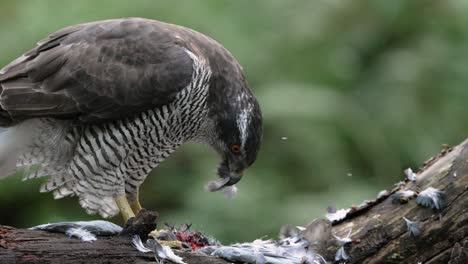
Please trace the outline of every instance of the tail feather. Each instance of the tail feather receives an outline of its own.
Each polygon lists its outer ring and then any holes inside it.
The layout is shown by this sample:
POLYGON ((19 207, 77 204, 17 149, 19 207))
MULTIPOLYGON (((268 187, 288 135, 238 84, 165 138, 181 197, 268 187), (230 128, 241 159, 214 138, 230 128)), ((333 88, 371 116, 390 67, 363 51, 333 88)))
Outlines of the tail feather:
POLYGON ((22 150, 27 147, 30 143, 33 137, 34 130, 34 126, 33 122, 24 122, 9 128, 2 128, 0 132, 0 178, 10 176, 16 169, 16 164, 18 160, 22 150))

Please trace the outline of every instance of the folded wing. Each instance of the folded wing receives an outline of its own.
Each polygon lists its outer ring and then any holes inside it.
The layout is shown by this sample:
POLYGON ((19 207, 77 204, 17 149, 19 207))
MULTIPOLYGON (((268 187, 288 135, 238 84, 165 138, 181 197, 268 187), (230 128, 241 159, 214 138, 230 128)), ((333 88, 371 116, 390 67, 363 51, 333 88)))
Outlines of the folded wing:
POLYGON ((172 25, 150 20, 133 18, 103 21, 77 25, 60 30, 39 43, 37 47, 11 63, 0 71, 0 126, 8 126, 25 119, 37 117, 71 118, 86 122, 97 122, 118 119, 152 108, 169 103, 173 100, 178 92, 190 83, 192 75, 192 61, 178 40, 185 30, 172 25))

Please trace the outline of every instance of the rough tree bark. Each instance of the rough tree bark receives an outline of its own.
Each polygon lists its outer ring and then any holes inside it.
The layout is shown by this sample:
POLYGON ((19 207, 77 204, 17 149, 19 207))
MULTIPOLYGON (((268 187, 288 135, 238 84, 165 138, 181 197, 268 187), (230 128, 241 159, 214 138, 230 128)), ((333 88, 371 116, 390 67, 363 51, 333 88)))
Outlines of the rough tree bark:
MULTIPOLYGON (((353 209, 344 220, 331 226, 329 222, 321 220, 313 220, 302 233, 305 237, 315 242, 315 249, 329 260, 333 260, 338 247, 332 234, 343 237, 351 230, 351 243, 345 245, 345 251, 350 257, 346 263, 452 263, 468 263, 468 140, 455 147, 444 150, 439 156, 428 161, 418 174, 415 182, 408 181, 392 189, 389 193, 371 202, 367 206, 353 209), (412 190, 418 192, 428 187, 437 188, 445 192, 445 206, 441 211, 420 207, 413 199, 404 204, 392 203, 392 194, 399 190, 412 190), (420 236, 414 236, 408 232, 403 216, 411 220, 420 222, 421 232, 420 236)), ((155 263, 152 254, 138 252, 132 247, 128 238, 120 237, 103 238, 92 243, 88 243, 58 234, 0 226, 0 263, 150 263, 155 263)), ((195 264, 230 263, 220 259, 196 253, 178 252, 187 263, 195 264)))
MULTIPOLYGON (((339 237, 343 237, 351 230, 351 238, 353 242, 345 247, 350 258, 347 263, 415 263, 433 264, 437 263, 464 264, 468 263, 468 139, 456 147, 443 150, 438 156, 428 160, 417 174, 416 181, 407 181, 390 190, 389 194, 375 200, 366 208, 352 212, 350 216, 332 227, 331 232, 339 237), (399 190, 411 190, 417 192, 424 190, 428 187, 433 187, 443 191, 445 207, 439 211, 423 207, 417 204, 414 199, 402 204, 392 202, 392 194, 399 190), (413 236, 408 230, 403 217, 418 222, 422 233, 418 236, 413 236)), ((312 221, 303 234, 311 240, 318 238, 328 241, 332 240, 329 235, 318 235, 314 231, 318 221, 312 221)), ((329 259, 333 259, 337 247, 325 244, 317 250, 329 259)))

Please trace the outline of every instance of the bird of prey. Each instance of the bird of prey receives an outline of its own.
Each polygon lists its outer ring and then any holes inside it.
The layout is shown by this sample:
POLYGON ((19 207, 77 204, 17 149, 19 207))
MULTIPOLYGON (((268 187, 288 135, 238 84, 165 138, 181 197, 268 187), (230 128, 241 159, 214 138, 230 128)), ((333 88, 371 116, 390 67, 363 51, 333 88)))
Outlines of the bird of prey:
POLYGON ((37 46, 0 70, 0 176, 8 176, 18 168, 25 168, 26 179, 49 175, 48 181, 41 187, 41 192, 53 192, 56 199, 68 196, 77 196, 82 207, 89 213, 98 213, 104 217, 112 217, 120 212, 126 221, 141 209, 138 197, 139 188, 151 170, 188 140, 210 145, 222 159, 217 174, 222 180, 221 188, 234 185, 241 179, 244 170, 255 162, 262 140, 262 117, 259 105, 248 85, 241 66, 225 48, 213 39, 185 27, 142 18, 125 18, 74 25, 60 30, 38 42, 37 46))

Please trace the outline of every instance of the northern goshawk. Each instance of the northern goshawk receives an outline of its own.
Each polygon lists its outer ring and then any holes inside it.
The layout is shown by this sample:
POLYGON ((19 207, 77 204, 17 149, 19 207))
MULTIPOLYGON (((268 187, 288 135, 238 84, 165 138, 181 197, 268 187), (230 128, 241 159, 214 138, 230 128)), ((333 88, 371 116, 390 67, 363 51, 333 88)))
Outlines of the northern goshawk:
POLYGON ((126 220, 141 209, 138 197, 139 188, 149 172, 185 142, 193 141, 210 145, 222 158, 217 174, 223 179, 221 188, 235 184, 241 179, 243 171, 255 162, 262 138, 262 118, 260 108, 245 79, 241 66, 223 46, 205 35, 184 27, 143 18, 126 18, 74 25, 57 31, 38 43, 36 47, 0 70, 0 127, 8 128, 0 133, 0 176, 7 176, 20 167, 26 168, 26 179, 44 176, 51 177, 40 189, 44 192, 52 191, 56 199, 68 196, 78 196, 80 204, 89 213, 99 213, 104 217, 114 216, 120 211, 126 220))

